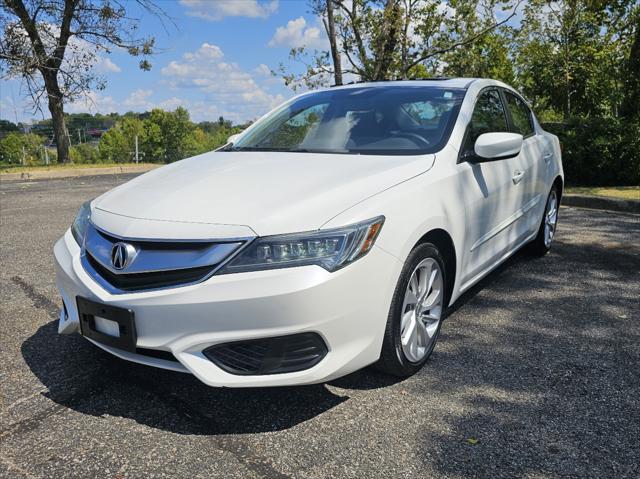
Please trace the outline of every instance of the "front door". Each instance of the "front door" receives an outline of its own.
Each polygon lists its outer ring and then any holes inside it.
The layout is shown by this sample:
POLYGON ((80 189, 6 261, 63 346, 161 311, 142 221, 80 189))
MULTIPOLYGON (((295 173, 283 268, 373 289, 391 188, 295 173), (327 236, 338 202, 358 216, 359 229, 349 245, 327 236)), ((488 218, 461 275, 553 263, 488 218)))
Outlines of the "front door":
POLYGON ((464 153, 473 150, 477 137, 484 133, 509 131, 507 116, 501 94, 497 88, 492 87, 482 91, 477 99, 471 119, 466 132, 461 151, 461 161, 458 165, 460 196, 465 205, 466 217, 465 250, 463 254, 464 270, 462 281, 463 288, 508 252, 518 234, 516 224, 524 203, 523 188, 520 187, 519 171, 525 168, 520 155, 514 158, 476 163, 464 161, 464 153))

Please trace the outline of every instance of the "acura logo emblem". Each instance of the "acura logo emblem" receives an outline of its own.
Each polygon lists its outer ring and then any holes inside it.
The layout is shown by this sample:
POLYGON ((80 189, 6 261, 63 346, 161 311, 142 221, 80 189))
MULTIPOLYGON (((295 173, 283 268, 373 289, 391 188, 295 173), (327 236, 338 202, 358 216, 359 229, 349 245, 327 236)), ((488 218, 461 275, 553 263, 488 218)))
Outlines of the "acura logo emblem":
POLYGON ((128 266, 134 258, 136 254, 136 249, 131 245, 127 243, 119 242, 113 245, 111 252, 111 261, 114 268, 118 270, 122 270, 128 266))

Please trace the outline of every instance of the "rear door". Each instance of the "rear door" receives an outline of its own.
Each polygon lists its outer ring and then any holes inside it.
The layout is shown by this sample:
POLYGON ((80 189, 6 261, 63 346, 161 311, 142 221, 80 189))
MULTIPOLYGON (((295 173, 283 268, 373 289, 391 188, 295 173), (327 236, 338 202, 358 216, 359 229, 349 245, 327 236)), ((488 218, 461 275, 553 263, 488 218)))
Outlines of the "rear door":
POLYGON ((542 192, 544 188, 545 165, 543 147, 541 136, 536 131, 531 110, 521 98, 510 90, 502 89, 503 95, 507 109, 511 131, 523 135, 523 146, 519 156, 513 159, 514 171, 514 187, 519 190, 522 200, 521 211, 522 215, 515 224, 516 241, 521 241, 538 229, 540 217, 540 208, 544 201, 542 192))
POLYGON ((480 274, 502 257, 512 247, 516 234, 514 228, 518 213, 523 205, 522 188, 518 188, 513 179, 514 173, 523 168, 519 157, 478 163, 465 160, 465 156, 474 149, 476 139, 483 133, 511 131, 502 95, 497 87, 489 87, 479 93, 460 151, 460 157, 458 165, 458 180, 460 201, 464 202, 466 214, 465 224, 466 230, 462 287, 471 282, 480 274))

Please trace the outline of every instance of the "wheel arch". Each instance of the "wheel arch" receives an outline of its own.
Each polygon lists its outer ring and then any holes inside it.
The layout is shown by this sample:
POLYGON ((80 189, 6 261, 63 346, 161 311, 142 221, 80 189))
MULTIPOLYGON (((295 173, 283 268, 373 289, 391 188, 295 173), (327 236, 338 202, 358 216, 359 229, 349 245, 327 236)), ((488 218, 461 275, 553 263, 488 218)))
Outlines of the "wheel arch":
POLYGON ((447 295, 445 303, 447 306, 452 296, 456 277, 457 259, 455 245, 451 236, 445 229, 437 228, 429 231, 421 237, 415 246, 425 243, 431 243, 435 245, 438 250, 442 255, 445 262, 446 286, 446 293, 447 295))
POLYGON ((559 174, 555 179, 553 183, 553 186, 558 188, 558 199, 559 203, 562 198, 564 185, 563 179, 559 174))

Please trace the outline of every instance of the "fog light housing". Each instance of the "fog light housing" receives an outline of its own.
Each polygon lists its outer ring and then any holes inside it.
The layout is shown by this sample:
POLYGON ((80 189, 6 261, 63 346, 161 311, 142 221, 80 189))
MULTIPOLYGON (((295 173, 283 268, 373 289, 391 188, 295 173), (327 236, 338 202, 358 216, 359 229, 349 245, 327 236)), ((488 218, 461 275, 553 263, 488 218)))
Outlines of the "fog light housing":
POLYGON ((203 353, 209 360, 228 373, 236 375, 263 375, 289 373, 308 369, 319 363, 326 355, 328 351, 327 346, 319 334, 309 332, 299 334, 218 344, 205 349, 203 353))

